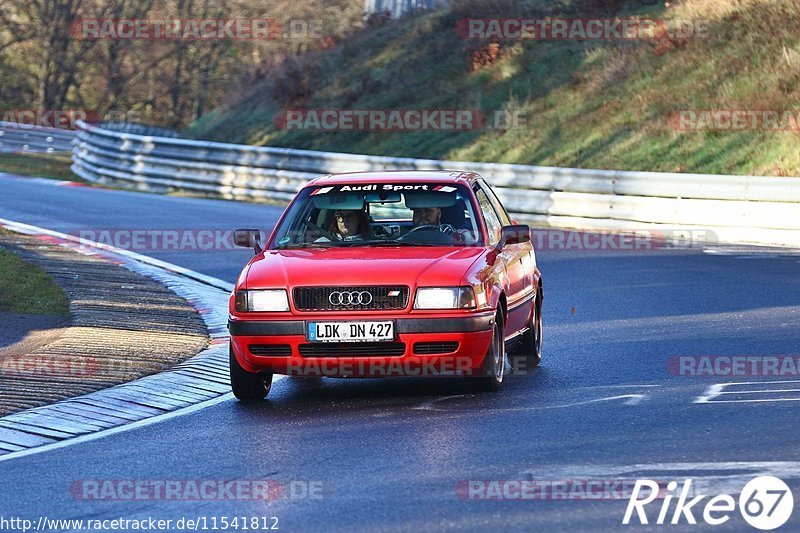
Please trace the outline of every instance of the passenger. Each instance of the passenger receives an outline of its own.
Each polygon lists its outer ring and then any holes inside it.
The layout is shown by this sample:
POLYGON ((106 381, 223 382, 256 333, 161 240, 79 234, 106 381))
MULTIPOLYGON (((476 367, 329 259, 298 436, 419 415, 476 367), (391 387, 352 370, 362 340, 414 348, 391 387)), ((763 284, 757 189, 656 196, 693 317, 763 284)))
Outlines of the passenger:
MULTIPOLYGON (((339 241, 358 241, 368 238, 369 225, 364 211, 358 210, 337 210, 334 214, 329 230, 339 241)), ((324 236, 317 239, 315 242, 331 242, 330 238, 324 236)))

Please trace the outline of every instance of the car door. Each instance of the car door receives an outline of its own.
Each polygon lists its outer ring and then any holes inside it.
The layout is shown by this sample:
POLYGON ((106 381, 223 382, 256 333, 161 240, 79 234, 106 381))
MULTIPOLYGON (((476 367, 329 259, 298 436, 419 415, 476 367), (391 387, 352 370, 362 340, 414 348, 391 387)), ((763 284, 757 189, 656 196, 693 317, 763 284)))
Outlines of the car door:
MULTIPOLYGON (((505 246, 498 256, 496 261, 501 263, 505 281, 504 286, 506 293, 508 316, 505 328, 507 337, 511 336, 527 327, 530 316, 531 306, 526 304, 530 299, 530 280, 526 272, 525 258, 530 247, 530 243, 505 246)), ((479 181, 476 185, 475 193, 487 227, 490 247, 496 245, 499 241, 502 226, 512 224, 510 219, 502 206, 496 207, 494 195, 485 183, 479 181)))
MULTIPOLYGON (((506 267, 509 279, 510 292, 507 296, 508 300, 509 322, 509 332, 515 332, 520 331, 528 327, 531 309, 530 301, 533 296, 533 259, 532 255, 533 245, 528 242, 507 246, 508 261, 506 267)), ((515 224, 493 190, 485 181, 480 180, 479 185, 483 188, 502 225, 507 226, 515 224)))

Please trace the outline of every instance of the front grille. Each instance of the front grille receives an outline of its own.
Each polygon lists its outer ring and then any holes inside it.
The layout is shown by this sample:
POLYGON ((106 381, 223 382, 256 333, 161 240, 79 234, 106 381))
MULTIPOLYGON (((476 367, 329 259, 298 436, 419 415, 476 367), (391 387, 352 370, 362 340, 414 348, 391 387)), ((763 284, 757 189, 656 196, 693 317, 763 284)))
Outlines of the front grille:
POLYGON ((414 344, 414 349, 413 347, 414 354, 426 355, 435 354, 442 354, 451 353, 457 351, 459 344, 458 342, 419 342, 414 344))
POLYGON ((259 356, 277 356, 290 357, 292 353, 291 345, 287 344, 252 344, 248 347, 252 355, 259 356))
POLYGON ((359 357, 382 356, 402 356, 405 352, 405 343, 399 342, 368 342, 354 343, 343 342, 339 343, 316 343, 302 344, 299 346, 300 354, 304 357, 359 357))
POLYGON ((402 310, 408 306, 409 296, 409 288, 405 286, 348 286, 346 287, 298 287, 293 290, 293 299, 295 307, 301 311, 358 311, 381 310, 402 310))

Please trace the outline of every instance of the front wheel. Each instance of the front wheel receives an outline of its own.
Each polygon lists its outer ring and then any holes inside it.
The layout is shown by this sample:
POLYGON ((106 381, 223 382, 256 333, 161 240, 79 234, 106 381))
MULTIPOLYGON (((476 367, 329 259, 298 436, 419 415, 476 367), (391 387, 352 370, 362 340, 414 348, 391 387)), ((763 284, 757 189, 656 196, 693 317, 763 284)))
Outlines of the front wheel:
POLYGON ((498 312, 495 322, 489 348, 482 364, 478 372, 478 377, 475 378, 477 390, 487 392, 495 392, 500 389, 503 381, 505 362, 504 326, 501 314, 498 312))
POLYGON ((232 390, 236 398, 242 401, 256 401, 265 399, 270 390, 272 382, 273 373, 252 373, 245 370, 238 362, 234 354, 232 346, 229 349, 229 357, 230 379, 232 390))

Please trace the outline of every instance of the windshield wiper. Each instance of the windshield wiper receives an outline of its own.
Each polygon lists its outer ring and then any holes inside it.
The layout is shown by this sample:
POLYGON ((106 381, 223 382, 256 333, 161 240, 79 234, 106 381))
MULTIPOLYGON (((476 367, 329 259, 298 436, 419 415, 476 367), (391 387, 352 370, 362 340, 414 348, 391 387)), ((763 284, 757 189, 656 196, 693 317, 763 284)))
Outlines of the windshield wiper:
POLYGON ((316 247, 317 248, 328 248, 336 246, 331 242, 321 242, 319 243, 302 243, 287 245, 278 246, 275 248, 276 250, 299 249, 316 247))
POLYGON ((437 244, 427 243, 423 243, 410 241, 388 240, 384 241, 382 240, 380 241, 369 241, 366 243, 370 246, 425 246, 430 247, 437 246, 437 244))
POLYGON ((360 246, 368 246, 371 242, 361 240, 359 241, 355 240, 353 241, 326 241, 315 243, 302 243, 276 247, 277 250, 312 248, 338 248, 360 246))
POLYGON ((393 246, 410 247, 465 246, 463 243, 427 243, 410 241, 388 240, 355 240, 351 241, 337 241, 314 243, 304 243, 280 246, 274 248, 278 250, 310 248, 337 248, 362 246, 367 247, 393 246))

